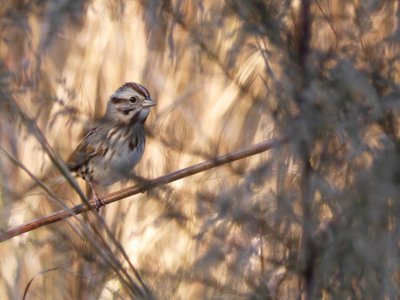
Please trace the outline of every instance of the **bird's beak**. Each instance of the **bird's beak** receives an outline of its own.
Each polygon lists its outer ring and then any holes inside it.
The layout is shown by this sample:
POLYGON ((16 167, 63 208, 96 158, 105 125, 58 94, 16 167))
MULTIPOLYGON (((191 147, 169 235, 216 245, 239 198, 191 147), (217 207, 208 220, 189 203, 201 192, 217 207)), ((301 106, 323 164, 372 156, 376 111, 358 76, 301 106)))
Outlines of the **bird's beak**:
POLYGON ((142 105, 144 108, 148 108, 153 106, 157 104, 156 103, 155 100, 154 100, 150 98, 146 99, 145 99, 142 104, 142 105))

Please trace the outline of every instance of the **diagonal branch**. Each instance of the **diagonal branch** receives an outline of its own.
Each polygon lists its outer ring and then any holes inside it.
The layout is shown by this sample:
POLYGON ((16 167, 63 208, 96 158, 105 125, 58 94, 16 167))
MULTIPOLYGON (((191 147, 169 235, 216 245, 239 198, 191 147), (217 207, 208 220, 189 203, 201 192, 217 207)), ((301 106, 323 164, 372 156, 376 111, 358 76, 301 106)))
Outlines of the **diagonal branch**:
MULTIPOLYGON (((201 163, 194 165, 185 168, 151 180, 146 180, 145 183, 140 184, 120 190, 120 191, 112 193, 102 199, 105 205, 110 203, 115 202, 130 196, 141 193, 156 187, 162 185, 190 176, 210 169, 266 151, 278 146, 287 142, 287 138, 278 138, 261 142, 261 143, 249 146, 235 152, 229 153, 201 163)), ((0 232, 0 243, 11 238, 33 230, 38 228, 70 217, 90 210, 95 208, 95 204, 93 198, 90 201, 90 208, 85 204, 80 204, 65 210, 61 210, 49 215, 32 221, 23 225, 18 226, 2 232, 0 232)))

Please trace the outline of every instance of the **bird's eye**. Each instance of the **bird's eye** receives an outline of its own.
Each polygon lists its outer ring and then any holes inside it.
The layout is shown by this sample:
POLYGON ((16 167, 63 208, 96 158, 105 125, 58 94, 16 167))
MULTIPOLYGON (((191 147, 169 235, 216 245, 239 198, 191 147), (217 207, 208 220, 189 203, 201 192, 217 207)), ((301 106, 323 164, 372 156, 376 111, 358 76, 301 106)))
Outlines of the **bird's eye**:
POLYGON ((137 97, 133 96, 129 98, 129 102, 133 104, 134 104, 138 101, 137 97))

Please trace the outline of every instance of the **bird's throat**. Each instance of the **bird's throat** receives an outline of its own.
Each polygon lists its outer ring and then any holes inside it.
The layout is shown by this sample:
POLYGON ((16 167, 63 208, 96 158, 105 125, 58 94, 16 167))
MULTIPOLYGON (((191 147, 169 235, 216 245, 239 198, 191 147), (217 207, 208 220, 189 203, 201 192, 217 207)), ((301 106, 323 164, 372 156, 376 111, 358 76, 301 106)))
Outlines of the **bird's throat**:
POLYGON ((137 122, 144 123, 148 116, 150 111, 149 109, 144 109, 136 113, 132 117, 130 121, 131 125, 132 124, 137 122))

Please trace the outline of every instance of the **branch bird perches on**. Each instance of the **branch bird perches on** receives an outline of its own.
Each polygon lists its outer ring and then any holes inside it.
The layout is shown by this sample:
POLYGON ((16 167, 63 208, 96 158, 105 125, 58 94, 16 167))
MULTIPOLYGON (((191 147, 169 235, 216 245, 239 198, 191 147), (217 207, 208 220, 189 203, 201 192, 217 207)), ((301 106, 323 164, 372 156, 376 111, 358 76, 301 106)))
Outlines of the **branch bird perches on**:
MULTIPOLYGON (((185 168, 154 179, 148 180, 144 183, 132 186, 110 194, 102 199, 105 205, 118 201, 127 197, 147 191, 158 186, 172 182, 201 172, 238 160, 264 152, 287 142, 287 138, 277 138, 264 141, 260 143, 243 148, 237 151, 214 158, 185 168)), ((39 218, 25 224, 0 232, 0 243, 11 238, 33 230, 43 226, 57 222, 93 209, 96 207, 93 199, 91 199, 88 205, 84 203, 75 206, 69 209, 61 210, 47 216, 39 218)))

